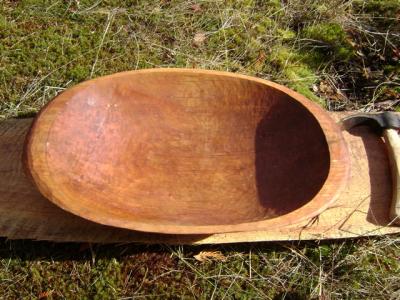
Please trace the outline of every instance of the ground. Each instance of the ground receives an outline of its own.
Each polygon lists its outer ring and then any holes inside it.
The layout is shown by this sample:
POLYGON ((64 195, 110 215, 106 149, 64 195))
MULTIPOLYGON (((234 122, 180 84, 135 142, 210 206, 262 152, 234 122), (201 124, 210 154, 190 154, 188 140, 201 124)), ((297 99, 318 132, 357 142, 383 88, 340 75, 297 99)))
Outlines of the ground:
MULTIPOLYGON (((184 1, 164 0, 153 1, 81 0, 0 0, 0 119, 32 116, 56 94, 77 83, 91 78, 126 70, 159 67, 182 67, 224 70, 265 78, 289 86, 329 110, 397 110, 400 99, 400 4, 398 0, 367 1, 347 0, 184 1)), ((400 299, 400 235, 344 241, 250 244, 219 246, 183 247, 124 245, 57 244, 47 242, 17 241, 0 241, 0 294, 5 299, 63 299, 197 298, 205 299, 400 299), (220 251, 227 259, 201 262, 193 257, 201 251, 220 251)))

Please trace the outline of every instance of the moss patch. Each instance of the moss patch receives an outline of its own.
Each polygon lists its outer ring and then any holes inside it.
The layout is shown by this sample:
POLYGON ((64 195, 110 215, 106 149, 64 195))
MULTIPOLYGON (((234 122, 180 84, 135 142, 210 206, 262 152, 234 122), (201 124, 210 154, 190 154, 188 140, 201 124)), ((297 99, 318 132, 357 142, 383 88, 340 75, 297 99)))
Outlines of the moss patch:
POLYGON ((301 35, 305 38, 313 40, 321 43, 320 48, 315 48, 314 51, 317 51, 326 57, 327 60, 329 56, 330 58, 342 60, 347 62, 354 57, 355 53, 351 45, 348 40, 348 37, 342 26, 336 23, 321 23, 323 24, 314 25, 307 27, 302 30, 301 35))

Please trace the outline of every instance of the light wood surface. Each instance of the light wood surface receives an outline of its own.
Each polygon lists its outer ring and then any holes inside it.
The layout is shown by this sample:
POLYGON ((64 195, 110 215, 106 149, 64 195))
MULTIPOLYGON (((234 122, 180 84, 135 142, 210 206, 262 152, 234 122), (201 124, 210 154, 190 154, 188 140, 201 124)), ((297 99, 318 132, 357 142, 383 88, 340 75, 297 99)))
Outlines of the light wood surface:
POLYGON ((388 149, 388 153, 391 170, 393 194, 392 195, 392 201, 390 209, 390 216, 395 224, 400 224, 400 138, 397 129, 384 129, 383 134, 388 149))
MULTIPOLYGON (((386 226, 390 223, 389 214, 392 190, 389 162, 384 142, 371 128, 364 126, 353 128, 350 133, 344 131, 344 137, 350 151, 351 163, 351 174, 349 183, 337 201, 328 209, 316 217, 292 226, 273 230, 207 235, 171 235, 146 233, 115 228, 94 223, 66 212, 45 199, 36 189, 24 173, 21 161, 23 143, 32 119, 20 119, 0 122, 0 235, 12 239, 30 239, 39 240, 111 243, 118 242, 165 243, 174 244, 198 244, 267 241, 347 238, 372 235, 390 234, 400 232, 400 226, 386 226)), ((336 121, 341 115, 333 113, 331 115, 336 121)))
POLYGON ((324 110, 301 95, 283 86, 264 80, 232 73, 189 69, 152 69, 119 73, 85 82, 65 91, 53 100, 40 112, 28 137, 25 157, 27 168, 41 193, 53 203, 74 214, 101 224, 136 230, 162 233, 197 234, 271 229, 297 223, 320 213, 336 199, 347 183, 349 158, 340 129, 324 110))

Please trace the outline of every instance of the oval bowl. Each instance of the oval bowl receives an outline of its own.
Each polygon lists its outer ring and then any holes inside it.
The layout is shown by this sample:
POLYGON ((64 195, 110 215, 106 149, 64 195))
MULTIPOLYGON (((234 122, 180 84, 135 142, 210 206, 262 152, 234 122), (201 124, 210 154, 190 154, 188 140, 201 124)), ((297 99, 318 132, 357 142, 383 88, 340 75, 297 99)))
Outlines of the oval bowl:
POLYGON ((101 224, 141 231, 181 234, 206 234, 226 232, 263 230, 292 224, 317 215, 333 203, 347 182, 349 170, 348 154, 340 129, 324 110, 301 95, 283 86, 261 79, 226 72, 186 69, 151 69, 119 73, 84 82, 65 91, 43 108, 37 117, 26 140, 24 156, 27 169, 41 193, 55 204, 72 213, 101 224))

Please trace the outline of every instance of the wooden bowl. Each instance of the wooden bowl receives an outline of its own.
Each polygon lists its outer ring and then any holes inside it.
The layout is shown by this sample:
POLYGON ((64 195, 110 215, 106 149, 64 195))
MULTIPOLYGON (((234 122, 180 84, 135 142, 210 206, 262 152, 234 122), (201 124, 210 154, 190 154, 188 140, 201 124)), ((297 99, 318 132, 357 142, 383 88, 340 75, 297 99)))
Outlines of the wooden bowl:
POLYGON ((348 180, 349 160, 347 150, 339 128, 325 111, 299 94, 280 85, 256 78, 224 72, 182 69, 152 69, 114 74, 85 82, 67 90, 50 102, 38 115, 27 138, 24 157, 28 171, 42 194, 61 208, 87 219, 103 224, 143 231, 184 234, 258 230, 288 225, 319 214, 335 200, 348 180))

